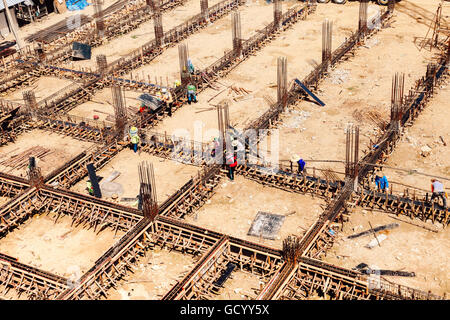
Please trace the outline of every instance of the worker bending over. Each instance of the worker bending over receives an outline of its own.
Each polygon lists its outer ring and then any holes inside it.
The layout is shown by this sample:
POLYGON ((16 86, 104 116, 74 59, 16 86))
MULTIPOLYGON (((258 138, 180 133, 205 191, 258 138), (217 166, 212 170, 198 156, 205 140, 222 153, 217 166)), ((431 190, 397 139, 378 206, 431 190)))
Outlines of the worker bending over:
POLYGON ((382 177, 378 175, 376 175, 375 178, 375 184, 378 190, 379 191, 383 192, 387 191, 389 187, 389 183, 387 178, 384 174, 382 177))
POLYGON ((136 127, 132 127, 130 130, 129 134, 131 143, 132 143, 134 152, 136 153, 138 148, 138 145, 140 141, 140 139, 138 135, 138 130, 136 127))
POLYGON ((444 191, 444 187, 442 183, 439 180, 435 179, 431 179, 431 190, 432 192, 431 201, 438 197, 442 198, 444 208, 448 207, 447 206, 446 200, 447 196, 446 192, 444 191))

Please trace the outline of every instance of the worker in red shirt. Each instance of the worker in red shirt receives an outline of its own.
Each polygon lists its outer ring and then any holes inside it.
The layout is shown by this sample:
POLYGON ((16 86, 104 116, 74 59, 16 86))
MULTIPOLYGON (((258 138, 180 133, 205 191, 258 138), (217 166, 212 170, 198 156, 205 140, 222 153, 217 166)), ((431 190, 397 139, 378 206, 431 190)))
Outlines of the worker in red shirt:
POLYGON ((232 182, 234 179, 234 172, 237 166, 237 156, 233 153, 227 153, 226 162, 229 168, 229 177, 232 182))

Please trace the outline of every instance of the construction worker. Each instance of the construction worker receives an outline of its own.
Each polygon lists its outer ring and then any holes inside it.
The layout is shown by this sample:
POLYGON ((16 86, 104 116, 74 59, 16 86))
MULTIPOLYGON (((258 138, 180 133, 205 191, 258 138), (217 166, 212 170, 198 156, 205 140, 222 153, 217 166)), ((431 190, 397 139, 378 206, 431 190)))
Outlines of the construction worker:
POLYGON ((172 96, 170 92, 167 88, 163 88, 162 91, 163 97, 162 95, 165 108, 167 108, 168 112, 168 114, 171 118, 172 114, 172 110, 173 102, 172 96))
POLYGON ((229 169, 229 177, 231 181, 234 181, 234 172, 237 166, 237 157, 234 153, 230 152, 228 152, 226 158, 226 164, 228 165, 229 169))
POLYGON ((195 73, 195 69, 193 64, 191 60, 189 58, 187 62, 188 64, 188 70, 191 75, 195 73))
POLYGON ((177 87, 181 86, 181 81, 179 80, 175 80, 174 85, 175 90, 177 87))
POLYGON ((195 85, 194 85, 190 83, 187 87, 187 93, 188 103, 191 104, 192 100, 195 104, 197 102, 196 93, 196 89, 195 85))
POLYGON ((132 143, 134 152, 136 153, 138 148, 138 145, 140 141, 140 139, 138 135, 138 130, 136 127, 132 127, 129 134, 131 143, 132 143))
POLYGON ((90 180, 87 180, 86 188, 88 191, 90 196, 94 196, 94 190, 92 184, 90 180))
POLYGON ((448 207, 447 206, 446 200, 447 196, 446 192, 444 191, 444 187, 442 183, 438 180, 433 178, 432 180, 431 178, 431 190, 432 192, 431 201, 435 200, 433 199, 437 197, 443 198, 442 199, 444 208, 448 207))
POLYGON ((293 155, 291 159, 292 164, 293 163, 297 163, 298 174, 301 174, 306 173, 305 166, 306 166, 306 162, 297 155, 293 155))
MULTIPOLYGON (((376 175, 375 178, 375 185, 376 185, 379 192, 383 192, 387 191, 389 187, 389 183, 387 178, 384 174, 382 177, 378 175, 376 175)), ((380 175, 382 174, 381 172, 380 175)))

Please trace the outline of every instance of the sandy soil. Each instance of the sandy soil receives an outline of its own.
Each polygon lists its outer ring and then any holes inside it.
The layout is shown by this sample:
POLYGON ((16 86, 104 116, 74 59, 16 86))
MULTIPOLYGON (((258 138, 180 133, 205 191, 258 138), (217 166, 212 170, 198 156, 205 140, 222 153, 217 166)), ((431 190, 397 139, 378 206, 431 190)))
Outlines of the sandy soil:
MULTIPOLYGON (((377 125, 370 118, 368 114, 372 112, 377 120, 389 121, 392 76, 397 72, 405 72, 405 91, 409 90, 416 80, 424 75, 428 61, 432 54, 426 50, 420 51, 414 42, 415 37, 424 37, 429 26, 418 23, 408 15, 401 12, 396 12, 392 27, 383 30, 367 41, 366 46, 371 49, 363 47, 358 50, 356 56, 349 61, 339 65, 321 85, 318 95, 327 105, 323 108, 311 102, 303 101, 298 105, 292 113, 286 113, 280 129, 280 159, 289 159, 294 154, 299 154, 306 159, 322 159, 345 160, 345 129, 348 123, 353 123, 360 126, 360 150, 367 150, 369 146, 369 138, 375 139, 377 125)), ((437 8, 437 1, 428 1, 422 4, 431 10, 437 8)), ((335 169, 342 169, 341 164, 335 169)), ((327 163, 327 167, 334 167, 327 163)))
MULTIPOLYGON (((176 133, 181 129, 188 130, 196 141, 207 141, 217 134, 212 130, 217 129, 217 113, 211 107, 223 99, 229 99, 230 121, 237 128, 244 128, 250 121, 255 119, 267 110, 268 106, 263 98, 266 94, 276 100, 276 96, 277 62, 278 56, 286 56, 288 60, 288 79, 301 78, 313 69, 311 61, 319 61, 321 56, 321 29, 322 21, 326 18, 330 18, 333 12, 337 12, 343 19, 334 19, 335 36, 333 40, 334 47, 342 43, 355 27, 358 15, 357 7, 350 6, 345 10, 340 6, 331 4, 330 6, 318 6, 316 13, 310 16, 304 21, 300 21, 249 59, 237 67, 227 76, 220 80, 220 84, 228 86, 242 87, 252 92, 239 101, 232 100, 238 96, 227 90, 209 102, 208 101, 220 92, 209 88, 199 94, 198 103, 181 109, 171 118, 166 119, 159 124, 156 129, 176 133), (195 121, 200 121, 203 127, 203 137, 193 136, 195 121)), ((220 91, 226 88, 220 86, 220 91)), ((191 54, 193 60, 196 56, 191 54)))
MULTIPOLYGON (((420 172, 447 178, 447 180, 441 179, 448 191, 450 186, 450 160, 447 155, 450 150, 450 122, 443 120, 450 118, 450 111, 448 107, 448 102, 450 98, 450 92, 449 87, 441 88, 438 93, 419 116, 414 123, 412 127, 407 128, 401 142, 397 145, 395 150, 386 163, 389 166, 410 170, 416 170, 420 172), (430 155, 426 157, 421 156, 421 148, 428 145, 432 150, 430 155), (445 147, 440 138, 441 135, 447 145, 445 147)), ((430 192, 430 177, 414 174, 407 172, 386 168, 382 171, 389 178, 391 185, 394 184, 394 190, 400 191, 406 187, 399 185, 396 188, 396 182, 420 188, 426 192, 430 192)))
POLYGON ((56 224, 48 215, 34 216, 18 229, 8 235, 0 241, 0 252, 18 258, 20 262, 66 277, 71 277, 73 273, 80 272, 80 276, 92 267, 97 259, 124 234, 119 231, 115 237, 113 230, 105 229, 98 235, 92 230, 88 230, 81 227, 71 227, 71 220, 68 216, 61 217, 56 224))
POLYGON ((0 206, 2 206, 8 202, 11 198, 5 197, 0 197, 0 206))
POLYGON ((170 252, 165 249, 162 250, 158 248, 147 253, 147 256, 143 259, 141 259, 139 267, 133 274, 129 273, 126 277, 120 284, 118 288, 109 291, 108 300, 159 300, 180 280, 194 267, 195 262, 192 256, 174 251, 170 252))
MULTIPOLYGON (((188 46, 190 58, 196 69, 202 69, 210 65, 222 56, 224 51, 232 49, 231 20, 231 15, 227 15, 199 32, 190 36, 185 42, 188 46)), ((132 72, 133 75, 146 79, 150 75, 152 81, 155 76, 162 77, 164 84, 168 78, 169 86, 173 84, 175 80, 179 79, 179 68, 178 45, 168 49, 161 55, 156 58, 150 65, 142 67, 132 72)), ((273 18, 273 5, 262 2, 252 2, 240 7, 241 27, 242 36, 244 40, 254 35, 256 31, 269 24, 273 18)), ((292 2, 287 4, 292 7, 292 2)), ((130 74, 124 77, 130 78, 130 74)))
MULTIPOLYGON (((158 203, 162 203, 170 196, 180 188, 190 179, 198 173, 198 167, 185 165, 180 163, 152 156, 146 153, 136 154, 131 150, 127 149, 122 151, 109 163, 103 168, 96 173, 100 176, 106 178, 114 171, 118 171, 122 174, 112 182, 123 185, 124 193, 120 197, 130 198, 135 197, 139 194, 139 183, 138 166, 140 162, 145 161, 153 163, 154 169, 158 203)), ((87 193, 86 189, 86 183, 87 177, 73 187, 71 190, 82 193, 87 193)), ((133 202, 124 202, 123 205, 133 205, 133 202)))
MULTIPOLYGON (((114 108, 112 105, 112 95, 111 88, 104 88, 95 94, 90 101, 84 103, 69 111, 68 114, 82 117, 92 119, 94 115, 100 116, 98 121, 105 121, 109 114, 114 118, 114 108)), ((143 93, 141 92, 125 91, 125 102, 127 107, 134 107, 137 111, 141 104, 136 98, 143 93)), ((107 122, 112 124, 114 120, 110 121, 107 122)))
MULTIPOLYGON (((52 152, 49 153, 41 159, 39 159, 37 164, 41 169, 42 174, 45 175, 60 167, 80 153, 92 146, 92 143, 75 140, 69 137, 37 129, 21 134, 18 138, 15 143, 11 143, 7 145, 0 147, 0 155, 6 155, 6 157, 2 157, 2 161, 10 157, 11 156, 19 154, 33 147, 39 146, 50 150, 52 152)), ((0 165, 0 171, 21 176, 26 176, 26 166, 21 168, 13 169, 10 167, 0 165)))
MULTIPOLYGON (((83 68, 90 68, 94 71, 96 68, 96 61, 95 56, 101 54, 106 55, 108 63, 112 62, 119 59, 145 44, 154 39, 154 25, 153 20, 149 20, 131 32, 116 38, 98 47, 92 49, 92 59, 90 60, 67 62, 65 66, 72 66, 76 69, 83 68)), ((196 14, 200 13, 200 2, 196 0, 188 0, 184 5, 176 8, 167 13, 162 14, 163 31, 167 31, 180 24, 196 14)), ((221 1, 219 0, 212 1, 209 1, 209 7, 221 1)))
POLYGON ((372 212, 365 210, 357 209, 352 214, 349 222, 344 225, 344 231, 339 233, 337 242, 329 252, 325 260, 331 263, 348 268, 353 268, 362 262, 370 266, 375 264, 379 269, 394 270, 399 270, 416 273, 416 277, 403 277, 383 276, 390 281, 426 291, 430 290, 435 294, 441 295, 450 293, 450 279, 448 275, 448 266, 450 262, 449 251, 450 253, 450 232, 446 229, 437 233, 391 218, 386 213, 372 212), (364 246, 375 238, 371 236, 365 236, 352 239, 346 239, 347 236, 365 231, 370 229, 369 222, 375 227, 398 222, 399 227, 388 231, 386 240, 382 241, 380 247, 369 249, 364 246))
POLYGON ((258 276, 249 273, 238 270, 233 272, 230 278, 226 281, 224 285, 225 287, 219 291, 219 295, 215 296, 215 300, 254 300, 259 293, 260 289, 260 285, 264 283, 260 281, 258 276))
POLYGON ((35 92, 36 101, 39 102, 47 97, 68 86, 73 82, 69 80, 65 79, 61 79, 53 77, 39 77, 33 85, 15 90, 10 93, 5 95, 2 99, 8 100, 19 103, 24 103, 23 96, 23 92, 31 90, 35 92))
POLYGON ((322 211, 323 200, 270 188, 238 176, 234 183, 224 180, 216 190, 216 194, 197 212, 186 219, 190 223, 246 240, 277 248, 282 248, 282 240, 291 234, 302 235, 314 222, 322 211), (286 215, 284 222, 274 241, 247 235, 253 221, 259 211, 280 215, 286 215))

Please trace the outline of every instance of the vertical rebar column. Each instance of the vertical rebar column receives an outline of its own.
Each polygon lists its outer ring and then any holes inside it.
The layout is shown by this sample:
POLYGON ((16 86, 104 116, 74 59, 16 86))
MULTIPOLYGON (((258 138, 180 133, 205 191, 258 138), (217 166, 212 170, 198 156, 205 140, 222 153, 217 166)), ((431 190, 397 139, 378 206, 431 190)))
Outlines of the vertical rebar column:
POLYGON ((366 33, 367 29, 368 9, 368 0, 362 0, 360 1, 359 14, 359 21, 358 30, 360 34, 360 35, 364 35, 366 33))
POLYGON ((359 147, 359 127, 351 125, 347 127, 346 134, 346 158, 345 173, 346 177, 353 179, 357 177, 358 173, 358 169, 359 147))
POLYGON ((153 167, 152 163, 145 162, 141 162, 138 167, 139 174, 140 188, 140 192, 139 194, 143 212, 145 218, 153 220, 158 213, 158 206, 157 201, 156 186, 153 167))
POLYGON ((240 13, 238 12, 233 12, 232 15, 232 32, 233 50, 236 56, 240 56, 241 55, 242 47, 241 24, 240 15, 240 13))
POLYGON ((394 126, 394 130, 398 132, 400 128, 400 122, 403 116, 404 88, 405 79, 403 74, 396 73, 392 79, 391 102, 391 122, 394 126))
POLYGON ((388 3, 388 10, 391 14, 392 13, 394 12, 396 0, 389 0, 388 3))
POLYGON ((287 58, 285 57, 278 57, 277 64, 277 102, 283 106, 283 108, 286 107, 287 103, 287 58))
POLYGON ((114 108, 115 118, 116 134, 119 135, 124 133, 125 127, 127 122, 127 118, 126 105, 124 95, 121 87, 117 86, 113 86, 111 89, 112 95, 112 103, 114 108))
POLYGON ((208 5, 208 0, 200 0, 201 12, 202 15, 206 22, 209 18, 209 13, 208 9, 209 3, 208 5))
POLYGON ((163 45, 162 44, 163 34, 162 16, 160 8, 161 5, 160 0, 152 0, 152 8, 154 12, 154 28, 156 44, 159 46, 163 45))
POLYGON ((222 156, 224 156, 223 150, 227 147, 226 143, 227 141, 226 136, 227 138, 227 131, 228 131, 230 127, 229 116, 229 106, 227 102, 226 101, 222 101, 218 104, 217 108, 218 118, 218 125, 220 134, 219 138, 222 144, 223 148, 222 152, 222 156))
POLYGON ((105 32, 104 13, 102 8, 103 2, 105 0, 94 0, 94 14, 96 27, 97 35, 101 38, 105 37, 105 32))
POLYGON ((329 63, 331 59, 332 45, 332 29, 333 23, 327 19, 325 19, 322 25, 322 63, 329 63))
POLYGON ((36 110, 37 112, 38 106, 34 91, 30 90, 31 91, 24 91, 23 94, 23 98, 27 109, 32 115, 34 117, 36 110))
POLYGON ((190 75, 188 67, 188 52, 186 44, 179 44, 178 49, 179 57, 180 73, 180 77, 182 86, 186 86, 189 83, 190 79, 190 75))
POLYGON ((97 67, 97 72, 101 74, 103 76, 107 71, 107 60, 106 55, 101 54, 96 57, 97 67))
POLYGON ((274 7, 273 5, 274 11, 274 26, 277 30, 281 25, 282 8, 282 4, 281 0, 275 0, 273 1, 274 7))

